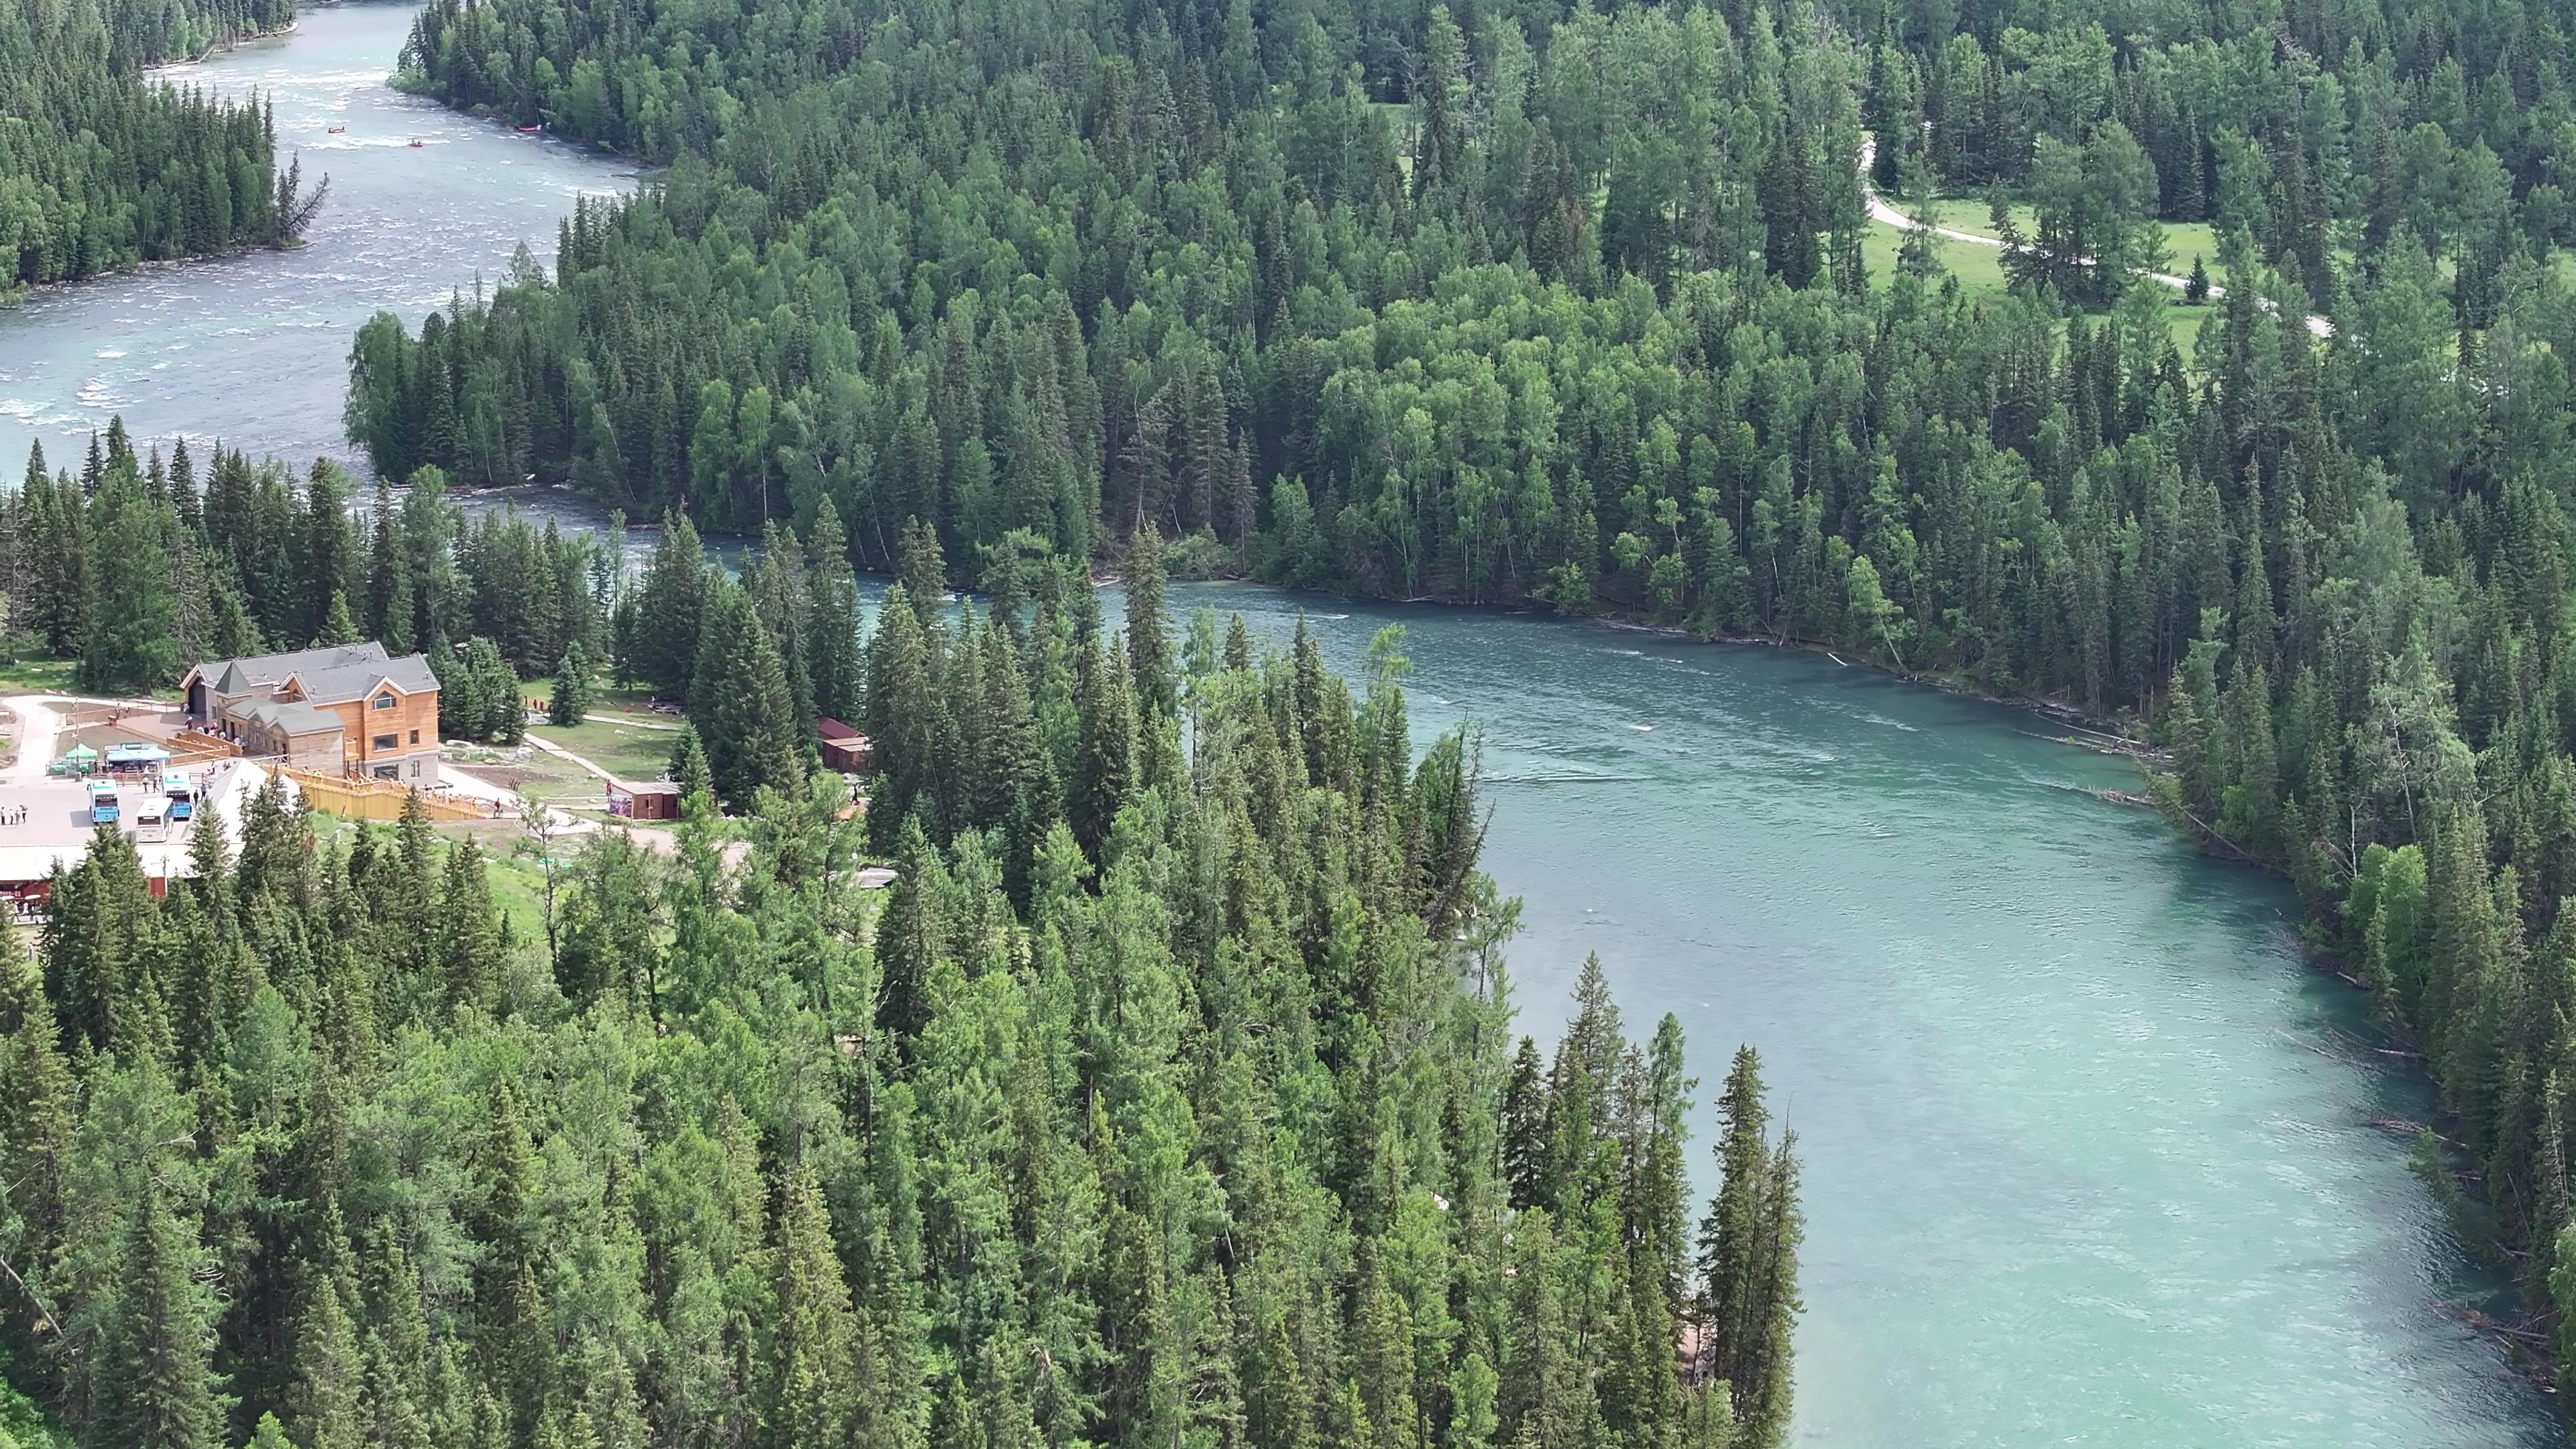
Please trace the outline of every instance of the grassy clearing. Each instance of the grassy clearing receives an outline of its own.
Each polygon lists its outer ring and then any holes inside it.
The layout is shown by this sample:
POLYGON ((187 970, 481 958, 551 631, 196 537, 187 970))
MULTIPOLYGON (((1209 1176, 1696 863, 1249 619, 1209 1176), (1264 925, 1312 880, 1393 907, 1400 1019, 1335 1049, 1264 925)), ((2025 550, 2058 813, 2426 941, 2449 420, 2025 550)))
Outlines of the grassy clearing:
POLYGON ((449 756, 448 768, 466 772, 501 788, 525 794, 530 798, 572 809, 605 809, 604 786, 592 775, 571 762, 529 746, 525 758, 518 758, 514 752, 477 750, 449 756))
MULTIPOLYGON (((2009 287, 2001 265, 2001 249, 1936 237, 1932 241, 1939 261, 1967 293, 2001 296, 2009 287)), ((1904 229, 1872 220, 1863 239, 1864 263, 1873 285, 1882 285, 1895 276, 1906 235, 1904 229)))
POLYGON ((2186 365, 2197 366, 2196 354, 2198 341, 2203 325, 2214 313, 2215 309, 2208 306, 2177 306, 2167 311, 2171 337, 2186 365))
MULTIPOLYGON (((544 941, 544 873, 534 856, 522 855, 505 843, 486 841, 486 877, 495 903, 520 941, 534 941, 542 958, 544 941)), ((558 898, 560 904, 563 882, 558 872, 558 898)))
MULTIPOLYGON (((1934 241, 1940 261, 1969 295, 2003 296, 2009 289, 2000 248, 1938 238, 1934 241)), ((1906 233, 1900 228, 1873 220, 1864 239, 1864 258, 1873 285, 1885 285, 1895 274, 1906 233)), ((2180 304, 2180 293, 2172 293, 2175 303, 2165 314, 2174 343, 2187 365, 2195 364, 2198 335, 2214 308, 2180 304)), ((2206 225, 2168 226, 2168 242, 2179 270, 2186 274, 2194 256, 2215 257, 2215 243, 2206 225)), ((1955 200, 1936 204, 1937 223, 1952 229, 1986 234, 1984 203, 1955 200)), ((2018 208, 2017 222, 2028 225, 2027 208, 2018 208)))
POLYGON ((666 766, 678 737, 672 730, 644 728, 606 716, 594 716, 575 727, 531 726, 529 734, 579 754, 624 779, 648 781, 657 778, 666 766))
MULTIPOLYGON (((2196 259, 2214 272, 2218 262, 2218 244, 2213 228, 2207 223, 2160 222, 2168 258, 2166 272, 2187 277, 2196 259)), ((1931 212, 1940 226, 1981 236, 1995 235, 1988 204, 1980 198, 1952 198, 1935 201, 1931 212)), ((2014 224, 2028 237, 2036 228, 2035 210, 2024 203, 2008 207, 2014 224)))
POLYGON ((65 693, 70 691, 74 664, 68 660, 40 659, 24 659, 0 664, 0 693, 65 693))
MULTIPOLYGON (((660 725, 674 732, 684 721, 682 716, 655 712, 649 708, 654 697, 649 690, 611 688, 594 677, 588 719, 606 718, 660 725)), ((521 681, 520 690, 523 701, 530 710, 541 712, 553 693, 552 679, 521 681)))

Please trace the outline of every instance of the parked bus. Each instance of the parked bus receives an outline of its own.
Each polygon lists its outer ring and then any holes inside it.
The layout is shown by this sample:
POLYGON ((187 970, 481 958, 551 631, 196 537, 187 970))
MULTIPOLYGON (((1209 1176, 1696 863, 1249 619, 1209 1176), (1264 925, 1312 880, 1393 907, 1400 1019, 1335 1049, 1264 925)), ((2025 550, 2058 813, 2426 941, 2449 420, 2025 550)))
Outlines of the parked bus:
POLYGON ((163 793, 167 801, 167 818, 174 822, 192 819, 194 794, 185 773, 170 770, 162 775, 163 793))
POLYGON ((94 824, 113 824, 119 820, 119 801, 116 787, 113 782, 104 779, 91 781, 88 787, 90 799, 91 819, 94 824))
POLYGON ((136 836, 138 841, 145 843, 159 843, 166 839, 165 817, 166 801, 164 797, 148 792, 142 793, 136 804, 136 836))

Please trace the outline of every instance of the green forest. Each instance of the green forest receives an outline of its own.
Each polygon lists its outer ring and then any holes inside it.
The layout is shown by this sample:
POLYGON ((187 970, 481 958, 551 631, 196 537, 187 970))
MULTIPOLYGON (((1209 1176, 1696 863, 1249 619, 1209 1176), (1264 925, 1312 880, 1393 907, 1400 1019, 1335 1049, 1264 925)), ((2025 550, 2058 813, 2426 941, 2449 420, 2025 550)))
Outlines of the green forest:
MULTIPOLYGON (((575 204, 553 264, 356 335, 345 423, 381 491, 334 468, 142 456, 115 430, 73 471, 32 459, 0 538, 9 619, 100 689, 163 684, 190 658, 355 636, 431 653, 452 737, 514 737, 520 680, 555 675, 575 719, 594 667, 688 710, 671 766, 694 805, 674 859, 603 845, 569 866, 542 923, 500 913, 471 847, 403 830, 339 833, 269 802, 166 903, 103 841, 4 1004, 11 1413, 84 1445, 656 1444, 1445 1449, 1774 1445, 1789 1421, 1797 1162, 1745 1051, 1723 1085, 1715 1172, 1690 1173, 1678 1027, 1630 1043, 1594 967, 1553 1058, 1512 1037, 1472 735, 1411 741, 1396 637, 1355 684, 1212 619, 1164 619, 1166 570, 1405 600, 1532 605, 1726 639, 1804 645, 2071 711, 2146 745, 2153 802, 2203 848, 2293 881, 2314 955, 2352 977, 2440 1094, 2415 1164, 2468 1247, 2511 1272, 2518 1348, 2576 1365, 2576 621, 2570 618, 2576 322, 2576 38, 2549 6, 2306 0, 2273 7, 1947 0, 1504 5, 429 1, 400 60, 403 88, 655 167, 637 195, 575 204), (592 541, 456 509, 449 492, 533 478, 666 528, 638 578, 592 541), (840 821, 805 725, 823 713, 861 723, 880 747, 863 819, 840 821), (759 540, 739 578, 707 567, 698 530, 759 540), (857 630, 857 571, 899 575, 873 631, 857 630), (1121 575, 1130 623, 1113 631, 1091 599, 1094 568, 1121 575), (848 888, 861 855, 899 866, 883 896, 848 888)), ((256 177, 273 228, 300 183, 246 163, 92 169, 129 207, 19 231, 22 281, 144 251, 142 219, 210 215, 215 181, 256 177)), ((45 76, 121 75, 238 21, 48 15, 45 76)), ((128 101, 260 133, 261 119, 132 82, 128 101)))
POLYGON ((187 59, 231 38, 274 30, 292 19, 286 0, 72 0, 0 7, 0 297, 31 284, 75 280, 136 265, 293 243, 321 205, 328 183, 306 186, 297 160, 277 170, 271 117, 257 102, 220 99, 141 75, 146 66, 187 59))
POLYGON ((1400 599, 1541 604, 1718 636, 1828 646, 1901 670, 2054 701, 2156 742, 2158 803, 2208 849, 2287 874, 2310 907, 2309 945, 2375 990, 2378 1010, 2427 1062, 2456 1125, 2418 1155, 2472 1245, 2514 1268, 2534 1342, 2576 1332, 2569 1175, 2576 1039, 2576 632, 2568 626, 2572 178, 2571 31, 2551 8, 2354 0, 2260 8, 2139 4, 1271 5, 760 4, 736 9, 436 0, 415 24, 405 75, 428 94, 667 165, 657 185, 567 220, 557 269, 419 319, 378 316, 353 347, 349 434, 383 472, 435 463, 466 485, 536 474, 626 508, 738 531, 834 514, 855 567, 891 568, 920 519, 968 584, 1034 548, 1114 560, 1146 528, 1173 540, 1173 567, 1400 599), (1873 216, 1872 206, 1996 238, 1984 253, 1873 216))
POLYGON ((943 609, 937 539, 919 526, 871 632, 829 510, 806 544, 780 528, 740 581, 709 564, 683 521, 632 580, 595 541, 488 515, 469 527, 431 469, 357 516, 340 470, 137 453, 116 426, 76 472, 33 459, 0 536, 0 578, 21 623, 101 690, 166 684, 179 659, 370 635, 431 650, 448 736, 514 730, 522 672, 587 680, 586 653, 689 704, 673 763, 690 811, 667 855, 611 831, 544 869, 539 900, 505 910, 480 840, 441 837, 415 805, 396 828, 338 826, 263 791, 242 820, 199 825, 187 878, 161 899, 113 825, 55 878, 34 953, 0 928, 0 1312, 0 1444, 328 1449, 916 1446, 920 1449, 1486 1449, 1515 1444, 1759 1449, 1787 1428, 1800 1218, 1793 1136, 1773 1128, 1755 1053, 1736 1054, 1708 1170, 1694 1171, 1689 1125, 1702 1106, 1672 1018, 1630 1040, 1598 962, 1586 963, 1556 1052, 1515 1037, 1502 950, 1519 916, 1476 866, 1487 826, 1474 737, 1411 738, 1394 631, 1355 692, 1301 629, 1282 655, 1204 613, 1176 634, 1162 605, 1159 545, 1129 551, 1127 627, 1108 632, 1080 563, 1028 553, 982 609, 943 609), (864 816, 814 763, 808 719, 825 705, 871 722, 881 765, 864 816), (895 862, 883 893, 853 887, 864 859, 895 862))

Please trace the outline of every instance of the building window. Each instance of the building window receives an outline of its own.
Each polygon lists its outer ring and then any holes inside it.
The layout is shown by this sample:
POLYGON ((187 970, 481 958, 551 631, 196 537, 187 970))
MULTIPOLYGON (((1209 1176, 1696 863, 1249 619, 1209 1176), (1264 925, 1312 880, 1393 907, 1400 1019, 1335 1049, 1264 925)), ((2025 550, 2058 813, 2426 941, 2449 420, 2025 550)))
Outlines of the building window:
POLYGON ((373 697, 372 707, 377 710, 389 710, 394 708, 397 702, 396 697, 390 692, 373 697))
POLYGON ((390 750, 396 748, 398 744, 398 736, 391 734, 384 734, 373 737, 373 748, 377 750, 390 750))
POLYGON ((398 780, 400 771, 398 765, 388 764, 374 767, 373 772, 374 778, 385 780, 398 780))
POLYGON ((420 733, 417 729, 409 730, 409 743, 413 745, 419 744, 420 740, 420 733))

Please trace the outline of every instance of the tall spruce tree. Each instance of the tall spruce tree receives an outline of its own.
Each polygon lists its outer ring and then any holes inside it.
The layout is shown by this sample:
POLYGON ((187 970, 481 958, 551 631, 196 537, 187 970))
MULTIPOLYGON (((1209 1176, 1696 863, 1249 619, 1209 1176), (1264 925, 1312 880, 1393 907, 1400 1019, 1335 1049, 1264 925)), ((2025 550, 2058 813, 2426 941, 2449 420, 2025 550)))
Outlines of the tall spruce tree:
POLYGON ((749 811, 760 788, 792 789, 800 775, 799 757, 807 732, 796 715, 780 653, 747 594, 731 581, 718 579, 710 587, 705 603, 697 668, 689 693, 690 719, 704 748, 715 795, 729 811, 749 811))

